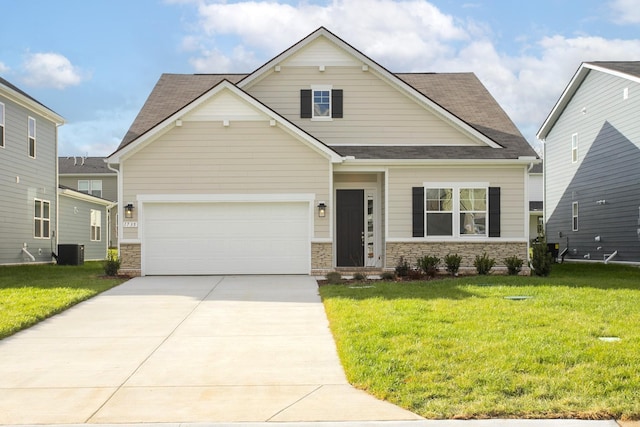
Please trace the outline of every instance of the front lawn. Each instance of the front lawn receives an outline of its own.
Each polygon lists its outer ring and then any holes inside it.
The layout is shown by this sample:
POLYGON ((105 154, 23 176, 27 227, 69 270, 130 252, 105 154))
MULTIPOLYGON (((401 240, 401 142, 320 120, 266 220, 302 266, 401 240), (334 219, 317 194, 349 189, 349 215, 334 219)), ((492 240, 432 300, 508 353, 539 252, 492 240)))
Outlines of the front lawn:
POLYGON ((320 291, 348 380, 357 387, 428 418, 533 418, 640 419, 640 268, 613 265, 572 264, 555 265, 550 277, 477 276, 409 283, 374 282, 361 287, 340 285, 321 286, 320 291), (620 341, 600 339, 615 337, 620 341))
POLYGON ((4 338, 66 309, 103 291, 123 282, 122 278, 103 278, 103 268, 101 262, 88 262, 81 266, 35 265, 7 266, 0 267, 0 339, 4 338))

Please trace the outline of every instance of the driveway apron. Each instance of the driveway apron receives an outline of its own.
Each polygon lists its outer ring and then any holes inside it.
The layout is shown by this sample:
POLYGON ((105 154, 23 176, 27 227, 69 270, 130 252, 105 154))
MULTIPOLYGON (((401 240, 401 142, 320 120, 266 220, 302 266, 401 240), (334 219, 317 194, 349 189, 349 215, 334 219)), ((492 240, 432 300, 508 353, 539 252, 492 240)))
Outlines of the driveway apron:
POLYGON ((314 278, 306 276, 198 276, 194 277, 144 277, 136 278, 0 342, 0 424, 75 424, 90 423, 111 424, 134 423, 343 421, 418 420, 418 416, 353 388, 346 381, 314 278))

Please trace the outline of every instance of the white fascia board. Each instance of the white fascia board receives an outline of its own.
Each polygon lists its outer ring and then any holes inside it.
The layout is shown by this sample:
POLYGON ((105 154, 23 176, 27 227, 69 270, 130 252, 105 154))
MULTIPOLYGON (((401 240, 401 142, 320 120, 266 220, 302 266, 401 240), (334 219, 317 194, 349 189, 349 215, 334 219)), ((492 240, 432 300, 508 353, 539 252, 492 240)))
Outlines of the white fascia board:
POLYGON ((79 200, 85 201, 109 207, 111 206, 115 206, 117 203, 104 199, 100 198, 73 190, 67 189, 62 189, 58 188, 58 196, 64 196, 79 200))
POLYGON ((537 139, 541 141, 544 141, 566 106, 582 83, 589 71, 588 67, 583 63, 576 72, 547 117, 538 131, 536 135, 537 139))
POLYGON ((344 171, 353 168, 361 168, 366 166, 379 167, 387 166, 391 167, 396 166, 526 166, 540 161, 532 157, 522 157, 517 159, 352 159, 346 160, 340 165, 336 167, 336 171, 344 171))
POLYGON ((64 124, 65 120, 58 114, 41 104, 29 98, 7 86, 0 83, 0 93, 3 93, 14 102, 28 109, 28 110, 37 112, 42 116, 50 120, 59 126, 64 124))
POLYGON ((311 193, 292 193, 252 194, 187 194, 180 193, 176 194, 143 194, 137 196, 137 201, 143 203, 239 203, 258 203, 277 202, 281 203, 296 202, 305 202, 312 203, 315 199, 315 194, 311 193))
POLYGON ((203 95, 177 112, 167 118, 124 148, 114 153, 106 159, 107 163, 112 164, 117 164, 121 161, 129 157, 146 146, 154 140, 174 127, 177 120, 194 110, 217 94, 224 90, 228 90, 249 104, 270 119, 275 119, 277 124, 285 129, 302 141, 323 154, 333 162, 342 162, 342 157, 332 150, 294 125, 289 121, 264 105, 233 84, 226 80, 224 80, 203 95))

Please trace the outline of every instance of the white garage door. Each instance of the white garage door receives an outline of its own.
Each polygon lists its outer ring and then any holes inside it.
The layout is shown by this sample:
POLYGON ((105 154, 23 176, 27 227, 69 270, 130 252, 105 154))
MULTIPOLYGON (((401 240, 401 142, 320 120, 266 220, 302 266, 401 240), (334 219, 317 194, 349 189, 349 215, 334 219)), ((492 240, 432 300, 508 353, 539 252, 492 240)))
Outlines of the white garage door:
POLYGON ((144 206, 143 250, 144 274, 157 275, 243 274, 308 274, 310 269, 310 243, 309 204, 297 202, 281 203, 263 202, 259 203, 149 203, 144 206))

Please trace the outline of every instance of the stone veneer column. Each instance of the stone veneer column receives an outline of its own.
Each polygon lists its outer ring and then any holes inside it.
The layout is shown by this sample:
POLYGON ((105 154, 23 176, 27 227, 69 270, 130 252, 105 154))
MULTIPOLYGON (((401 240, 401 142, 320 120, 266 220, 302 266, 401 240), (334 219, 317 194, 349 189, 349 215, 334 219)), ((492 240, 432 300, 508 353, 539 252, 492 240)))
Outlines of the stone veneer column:
POLYGON ((126 243, 124 244, 120 244, 120 254, 121 264, 119 272, 121 274, 126 274, 132 276, 139 276, 141 273, 141 244, 134 244, 126 243))
POLYGON ((311 274, 324 274, 332 270, 332 243, 311 243, 311 274))

